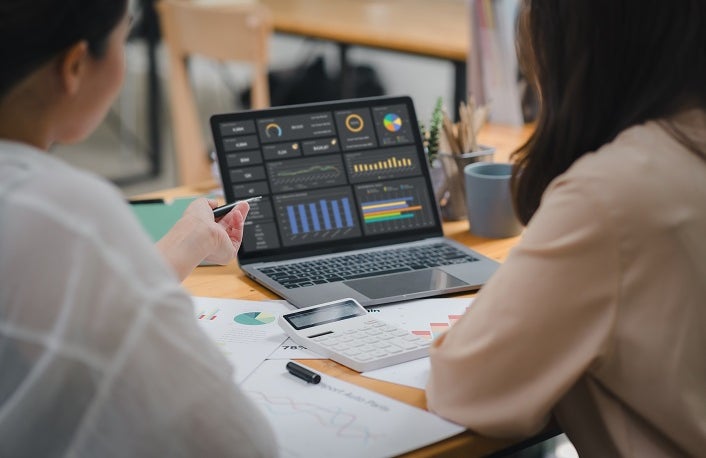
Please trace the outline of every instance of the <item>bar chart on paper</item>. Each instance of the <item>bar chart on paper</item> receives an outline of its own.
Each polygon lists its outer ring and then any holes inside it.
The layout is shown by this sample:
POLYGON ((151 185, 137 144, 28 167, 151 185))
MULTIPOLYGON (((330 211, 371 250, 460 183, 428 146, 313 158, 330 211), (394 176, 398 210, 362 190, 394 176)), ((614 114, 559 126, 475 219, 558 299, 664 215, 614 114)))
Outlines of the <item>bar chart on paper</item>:
POLYGON ((376 318, 407 330, 414 334, 431 340, 437 338, 457 322, 469 308, 471 303, 471 298, 439 298, 435 299, 426 299, 397 304, 393 304, 378 308, 372 308, 368 309, 376 318))
MULTIPOLYGON (((435 299, 426 299, 368 309, 378 319, 407 330, 414 334, 431 340, 437 338, 450 329, 471 308, 472 298, 437 298, 435 299)), ((367 377, 422 389, 426 386, 429 375, 430 367, 429 358, 422 358, 417 360, 363 373, 367 377)))
POLYGON ((434 339, 438 337, 445 332, 462 317, 462 315, 454 314, 448 314, 448 320, 443 322, 430 322, 427 327, 423 330, 411 330, 412 334, 420 336, 426 338, 430 340, 434 339))
POLYGON ((199 311, 196 312, 196 316, 198 320, 204 320, 213 321, 219 316, 217 315, 220 310, 219 308, 213 308, 207 312, 203 309, 199 311))

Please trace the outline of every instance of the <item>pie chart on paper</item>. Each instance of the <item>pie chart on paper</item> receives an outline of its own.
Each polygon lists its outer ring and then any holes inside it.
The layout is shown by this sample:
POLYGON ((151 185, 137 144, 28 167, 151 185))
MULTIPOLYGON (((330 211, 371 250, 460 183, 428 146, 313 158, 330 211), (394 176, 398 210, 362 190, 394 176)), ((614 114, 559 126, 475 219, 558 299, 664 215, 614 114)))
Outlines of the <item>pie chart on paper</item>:
POLYGON ((383 120, 383 124, 386 130, 392 132, 396 132, 400 130, 402 126, 402 119, 397 115, 393 113, 389 113, 384 116, 383 120))
POLYGON ((271 323, 275 320, 275 316, 271 314, 263 312, 248 312, 239 314, 234 317, 234 321, 239 324, 250 326, 264 325, 271 323))

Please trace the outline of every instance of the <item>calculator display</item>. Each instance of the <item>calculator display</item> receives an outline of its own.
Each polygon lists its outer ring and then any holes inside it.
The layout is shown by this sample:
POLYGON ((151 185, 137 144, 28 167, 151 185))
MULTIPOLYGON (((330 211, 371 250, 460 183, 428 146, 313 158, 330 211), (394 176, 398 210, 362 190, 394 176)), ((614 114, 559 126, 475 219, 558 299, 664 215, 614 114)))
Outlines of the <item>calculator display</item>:
POLYGON ((311 309, 285 315, 284 317, 294 329, 299 330, 364 315, 368 313, 353 301, 344 301, 325 306, 311 309))

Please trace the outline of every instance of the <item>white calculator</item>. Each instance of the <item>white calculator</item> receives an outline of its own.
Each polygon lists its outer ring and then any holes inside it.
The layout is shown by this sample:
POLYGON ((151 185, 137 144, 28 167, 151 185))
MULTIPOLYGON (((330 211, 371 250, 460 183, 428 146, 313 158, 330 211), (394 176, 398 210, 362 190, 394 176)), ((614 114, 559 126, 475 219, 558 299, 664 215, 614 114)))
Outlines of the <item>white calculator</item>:
POLYGON ((304 308, 281 315, 278 322, 285 331, 296 343, 352 369, 361 372, 372 370, 428 356, 430 341, 402 329, 377 320, 369 315, 365 308, 353 299, 347 298, 304 308))

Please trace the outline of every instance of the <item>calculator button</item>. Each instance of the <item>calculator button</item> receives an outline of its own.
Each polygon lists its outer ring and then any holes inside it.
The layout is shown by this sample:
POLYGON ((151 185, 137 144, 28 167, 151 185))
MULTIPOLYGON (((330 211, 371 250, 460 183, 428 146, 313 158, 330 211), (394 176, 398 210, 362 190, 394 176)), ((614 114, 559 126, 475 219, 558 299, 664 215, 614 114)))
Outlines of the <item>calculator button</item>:
POLYGON ((402 352, 403 350, 404 349, 399 346, 395 345, 390 345, 386 350, 390 353, 394 354, 402 352))

